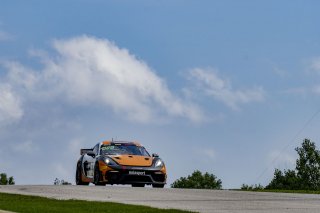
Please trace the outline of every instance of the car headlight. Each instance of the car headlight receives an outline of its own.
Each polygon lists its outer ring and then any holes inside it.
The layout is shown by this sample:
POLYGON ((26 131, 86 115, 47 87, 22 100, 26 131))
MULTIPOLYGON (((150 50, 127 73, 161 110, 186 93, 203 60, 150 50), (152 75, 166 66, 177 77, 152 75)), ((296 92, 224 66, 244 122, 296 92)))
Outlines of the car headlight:
POLYGON ((161 167, 159 168, 163 167, 164 163, 162 160, 158 159, 155 164, 155 167, 161 167))
POLYGON ((117 165, 116 162, 109 158, 105 158, 105 163, 108 165, 117 165))

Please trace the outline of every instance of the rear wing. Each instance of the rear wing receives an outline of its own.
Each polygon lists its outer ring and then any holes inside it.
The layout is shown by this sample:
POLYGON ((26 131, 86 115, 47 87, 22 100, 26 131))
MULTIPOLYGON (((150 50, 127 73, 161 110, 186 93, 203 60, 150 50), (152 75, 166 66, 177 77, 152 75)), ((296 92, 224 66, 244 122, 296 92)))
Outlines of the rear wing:
POLYGON ((82 155, 88 153, 89 151, 93 151, 93 149, 80 149, 80 155, 82 155))

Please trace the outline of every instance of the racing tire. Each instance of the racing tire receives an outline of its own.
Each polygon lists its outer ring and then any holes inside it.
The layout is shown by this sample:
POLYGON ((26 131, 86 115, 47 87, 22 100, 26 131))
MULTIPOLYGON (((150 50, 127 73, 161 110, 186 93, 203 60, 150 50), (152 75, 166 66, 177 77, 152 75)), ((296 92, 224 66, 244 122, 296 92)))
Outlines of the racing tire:
POLYGON ((78 162, 76 172, 76 185, 89 185, 89 182, 83 182, 82 179, 82 172, 80 164, 78 162))
POLYGON ((164 188, 164 184, 152 184, 153 188, 164 188))
POLYGON ((94 184, 97 186, 105 186, 106 184, 102 182, 100 182, 101 178, 101 173, 99 168, 99 164, 97 163, 96 162, 94 173, 94 184))
POLYGON ((132 183, 132 187, 145 187, 145 184, 137 183, 133 184, 132 183))

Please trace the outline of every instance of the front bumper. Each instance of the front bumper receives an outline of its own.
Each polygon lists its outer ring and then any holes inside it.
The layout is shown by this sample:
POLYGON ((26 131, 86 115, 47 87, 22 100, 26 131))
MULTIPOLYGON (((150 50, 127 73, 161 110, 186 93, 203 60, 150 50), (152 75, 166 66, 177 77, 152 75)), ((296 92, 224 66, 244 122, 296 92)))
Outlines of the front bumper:
POLYGON ((144 184, 165 184, 166 182, 166 175, 165 168, 161 169, 157 169, 152 167, 141 167, 121 166, 107 166, 111 169, 105 171, 104 176, 105 181, 109 184, 133 184, 137 183, 144 184))

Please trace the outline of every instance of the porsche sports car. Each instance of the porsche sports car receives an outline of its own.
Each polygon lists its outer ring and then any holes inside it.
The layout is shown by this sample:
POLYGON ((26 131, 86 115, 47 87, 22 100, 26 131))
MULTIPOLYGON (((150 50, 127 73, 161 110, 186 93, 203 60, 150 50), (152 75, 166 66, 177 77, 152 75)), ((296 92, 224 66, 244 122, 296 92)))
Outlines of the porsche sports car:
POLYGON ((151 185, 156 188, 163 188, 166 183, 167 174, 165 165, 162 159, 161 160, 157 154, 150 155, 147 151, 141 144, 134 142, 112 141, 105 141, 95 145, 92 149, 81 149, 80 152, 81 157, 78 159, 76 170, 76 185, 89 185, 89 183, 94 183, 95 185, 118 184, 130 184, 134 187, 143 187, 146 185, 151 185))

